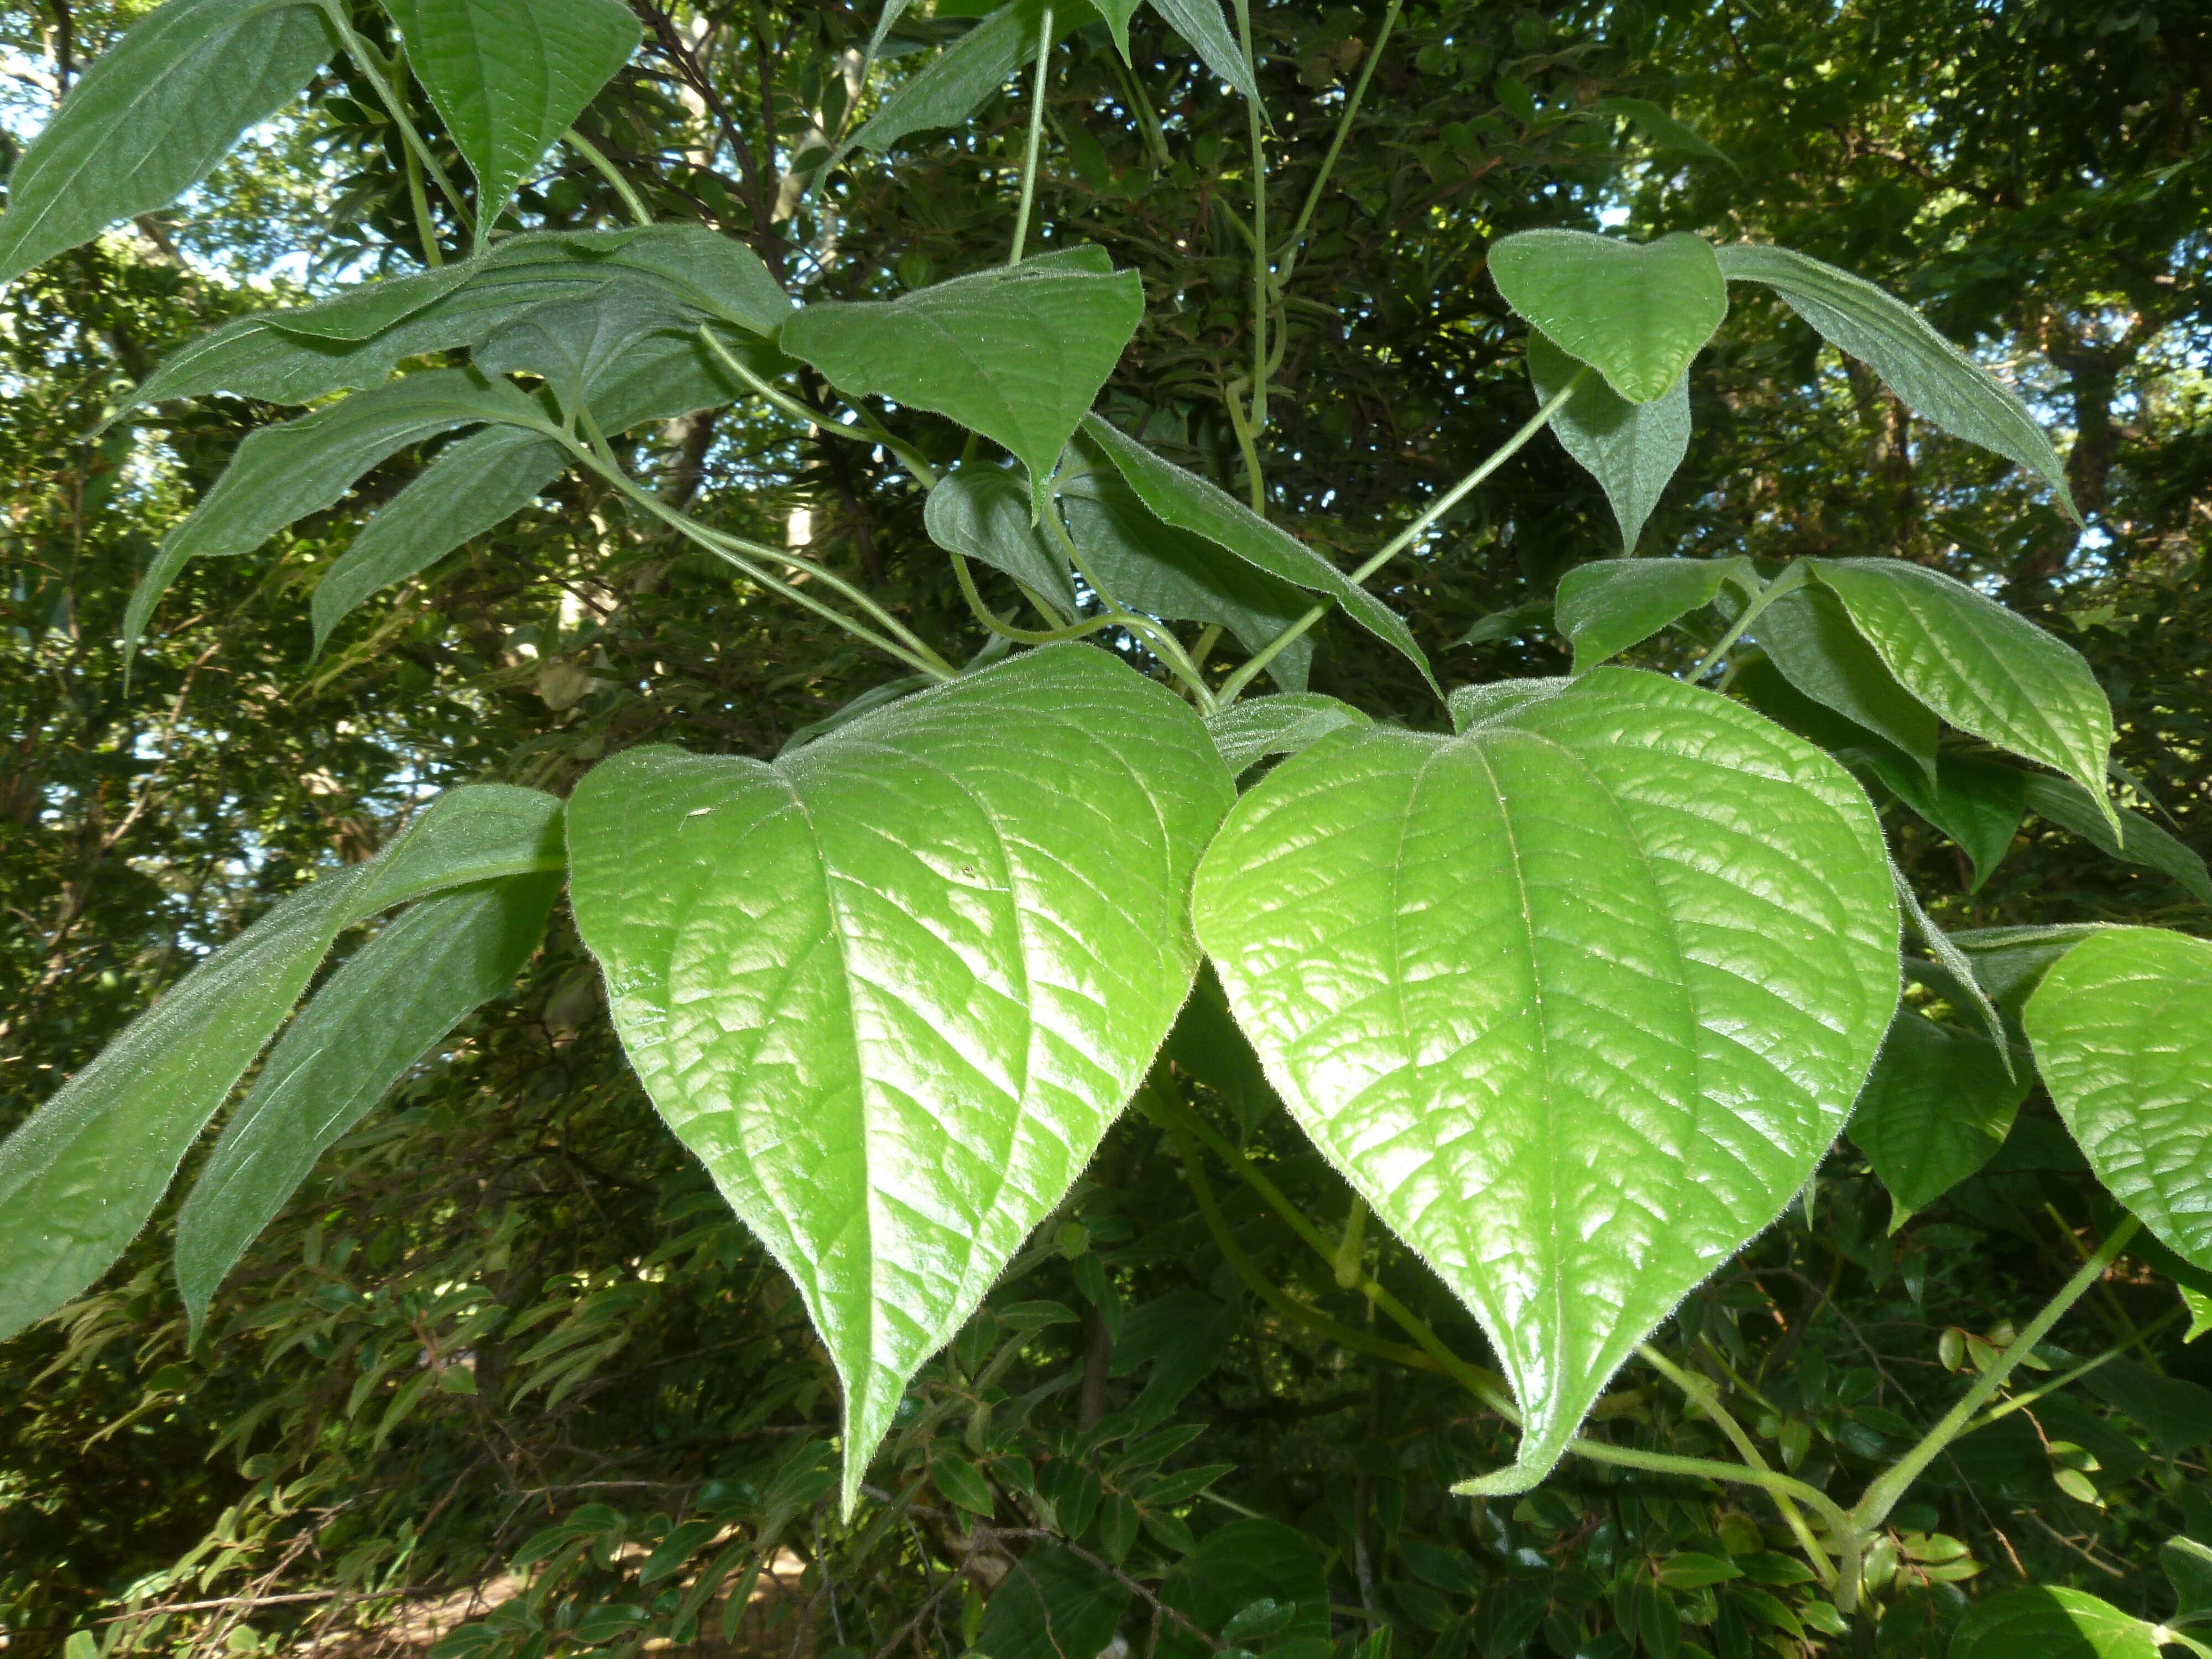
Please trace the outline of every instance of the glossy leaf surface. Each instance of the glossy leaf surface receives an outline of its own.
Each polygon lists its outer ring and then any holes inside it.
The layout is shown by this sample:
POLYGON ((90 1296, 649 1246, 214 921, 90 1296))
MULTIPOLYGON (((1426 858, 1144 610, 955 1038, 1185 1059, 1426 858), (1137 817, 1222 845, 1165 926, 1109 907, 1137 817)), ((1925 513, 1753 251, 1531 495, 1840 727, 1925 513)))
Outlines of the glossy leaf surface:
POLYGON ((2002 1593, 1972 1607, 1954 1631, 1948 1659, 2159 1659, 2160 1648, 2150 1625, 2093 1595, 2072 1589, 2038 1586, 2002 1593))
MULTIPOLYGON (((1099 468, 1062 485, 1059 498, 1071 538, 1106 591, 1117 603, 1159 618, 1220 624, 1249 652, 1260 650, 1313 605, 1310 593, 1236 556, 1216 542, 1162 521, 1103 458, 1099 468)), ((1285 692, 1304 692, 1315 649, 1310 632, 1294 640, 1269 662, 1268 675, 1285 692)))
POLYGON ((2009 1077, 1995 1045, 1985 1035, 1945 1027, 1910 1009, 1899 1010, 1850 1121, 1849 1138, 1866 1156, 1892 1200, 1891 1231, 1987 1163, 2001 1147, 2032 1082, 2023 1067, 2009 1077))
POLYGON ((550 429, 544 410, 507 382, 488 382, 471 369, 442 369, 416 374, 281 425, 257 429, 239 445, 228 468, 185 522, 171 532, 131 596, 123 626, 126 645, 135 645, 159 599, 192 558, 242 556, 296 520, 334 504, 362 474, 410 443, 459 427, 493 421, 550 429))
POLYGON ((1079 608, 1067 560, 1046 528, 1033 517, 1033 495, 1026 477, 1003 467, 984 462, 956 466, 927 494, 923 518, 927 532, 936 545, 1005 572, 1060 607, 1063 616, 1072 617, 1079 608))
POLYGON ((1045 481, 1134 331, 1144 309, 1141 282, 1134 270, 1108 274, 1099 253, 1089 270, 1063 258, 961 277, 884 302, 821 303, 796 313, 781 330, 782 349, 812 364, 848 398, 878 394, 945 416, 1003 446, 1028 468, 1042 507, 1045 481))
POLYGON ((1869 282, 1803 254, 1780 247, 1735 244, 1718 250, 1719 266, 1729 281, 1753 281, 1769 287, 1824 338, 1869 366, 1908 407, 1946 432, 2012 459, 2050 484, 2069 514, 2079 520, 2062 464, 2042 430, 2019 397, 1936 331, 1919 313, 1869 282))
POLYGON ((1932 781, 1936 773, 1936 714, 1899 682, 1880 655, 1853 625, 1851 617, 1833 592, 1809 585, 1772 599, 1754 620, 1752 628, 1769 661, 1797 692, 1881 738, 1911 758, 1932 781))
POLYGON ((2212 1271, 2212 1135, 2206 1133, 2208 1103, 2212 1101, 2212 944, 2162 930, 2116 927, 2083 939, 2048 969, 2024 1008, 2023 1020, 2046 1087, 2100 1181, 2161 1241, 2194 1266, 2212 1271))
POLYGON ((0 283, 9 282, 55 253, 88 240, 112 222, 166 205, 208 173, 246 128, 267 118, 296 94, 334 50, 334 39, 319 8, 288 0, 171 0, 143 17, 86 69, 50 122, 24 149, 9 175, 8 210, 0 219, 0 283))
POLYGON ((222 1277, 307 1176, 319 1156, 368 1112, 432 1045, 480 1005, 506 989, 538 942, 560 882, 557 873, 544 873, 486 883, 424 898, 382 930, 323 986, 283 1033, 248 1095, 228 1124, 179 1214, 176 1256, 178 1282, 195 1332, 222 1277))
POLYGON ((1232 790, 1210 738, 1188 706, 1095 647, 1066 645, 1033 653, 871 713, 769 764, 634 750, 587 775, 570 805, 573 902, 580 933, 605 970, 616 1026, 655 1104, 796 1283, 845 1384, 848 1504, 915 1369, 959 1328, 1029 1231, 1055 1205, 1144 1074, 1187 993, 1197 957, 1186 919, 1189 875, 1232 790))
POLYGON ((391 0, 388 8, 407 46, 409 67, 420 78, 478 182, 476 211, 486 222, 495 220, 540 160, 636 47, 641 33, 635 17, 616 0, 391 0))
POLYGON ((1553 615, 1555 625, 1572 643, 1577 674, 1644 641, 1687 613, 1712 602, 1729 579, 1754 580, 1749 559, 1735 557, 1716 560, 1671 559, 1626 559, 1595 561, 1575 567, 1560 579, 1553 615))
POLYGON ((1401 618, 1373 596, 1354 584, 1322 556, 1263 519, 1209 482, 1171 464, 1094 415, 1085 422, 1086 434, 1094 439, 1144 505, 1164 523, 1205 538, 1273 576, 1316 593, 1334 599, 1356 622, 1413 662, 1433 688, 1436 684, 1425 656, 1401 618))
POLYGON ((1275 1087, 1318 1147, 1476 1314, 1514 1384, 1526 1419, 1518 1466, 1484 1480, 1481 1491, 1522 1490, 1544 1476, 1611 1373, 1689 1290, 1776 1216, 1842 1127, 1897 999, 1896 910, 1880 831, 1862 792, 1832 761, 1739 704, 1657 676, 1602 668, 1550 695, 1507 704, 1451 739, 1377 727, 1340 732, 1283 764, 1238 802, 1201 865, 1193 905, 1200 937, 1275 1087))
POLYGON ((381 507, 318 583, 310 603, 317 655, 338 622, 375 592, 416 575, 471 538, 489 531, 524 507, 566 469, 570 457, 561 443, 529 428, 499 425, 466 436, 442 450, 432 464, 381 507))
MULTIPOLYGON (((1633 554, 1642 529, 1686 453, 1692 427, 1686 375, 1656 400, 1641 404, 1627 402, 1597 378, 1586 378, 1550 422, 1550 428, 1572 458, 1599 481, 1620 526, 1624 552, 1633 554)), ((1540 401, 1547 401, 1571 380, 1579 365, 1540 333, 1531 333, 1527 347, 1531 380, 1540 401)))
POLYGON ((292 1007, 323 956, 343 929, 395 904, 442 888, 561 867, 558 799, 536 791, 493 785, 448 791, 377 858, 309 883, 173 985, 0 1146, 0 1340, 52 1311, 91 1284, 142 1228, 195 1138, 292 1007))
POLYGON ((2104 779, 2113 734, 2110 705, 2085 660, 2075 651, 2009 609, 1940 573, 1902 559, 1814 561, 1814 579, 1838 595, 1852 622, 1904 689, 1951 725, 1985 741, 2067 775, 2103 799, 2104 779))
POLYGON ((1710 244, 1680 231, 1644 245, 1570 229, 1539 229, 1509 235, 1492 246, 1489 264, 1493 280, 1511 307, 1566 356, 1595 368, 1613 392, 1631 404, 1650 404, 1668 395, 1727 314, 1727 288, 1710 244))

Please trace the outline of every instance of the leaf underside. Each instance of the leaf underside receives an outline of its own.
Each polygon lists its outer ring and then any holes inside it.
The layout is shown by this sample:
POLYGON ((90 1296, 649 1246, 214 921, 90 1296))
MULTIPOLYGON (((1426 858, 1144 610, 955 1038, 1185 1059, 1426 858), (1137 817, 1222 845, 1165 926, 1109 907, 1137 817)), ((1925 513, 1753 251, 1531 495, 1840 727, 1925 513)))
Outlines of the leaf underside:
POLYGON ((1560 690, 1509 707, 1450 739, 1376 727, 1339 732, 1280 766, 1233 810, 1200 867, 1193 905, 1200 938, 1275 1086, 1312 1140, 1476 1314, 1514 1385, 1526 1420, 1518 1466, 1480 1482, 1481 1491, 1522 1490, 1546 1474, 1607 1377, 1686 1293, 1779 1213, 1840 1129, 1887 1026, 1898 991, 1897 915, 1881 832, 1863 792, 1826 757, 1744 708, 1660 676, 1601 668, 1560 690))
POLYGON ((1029 1231, 1058 1202, 1144 1074, 1188 991, 1197 957, 1186 916, 1189 872, 1232 793, 1229 778, 1197 716, 1165 690, 1093 647, 1062 646, 1036 652, 869 714, 770 764, 633 750, 588 774, 570 805, 573 902, 580 931, 604 968, 617 1029, 659 1109, 795 1282, 844 1382, 848 1507, 909 1377, 963 1322, 1029 1231))

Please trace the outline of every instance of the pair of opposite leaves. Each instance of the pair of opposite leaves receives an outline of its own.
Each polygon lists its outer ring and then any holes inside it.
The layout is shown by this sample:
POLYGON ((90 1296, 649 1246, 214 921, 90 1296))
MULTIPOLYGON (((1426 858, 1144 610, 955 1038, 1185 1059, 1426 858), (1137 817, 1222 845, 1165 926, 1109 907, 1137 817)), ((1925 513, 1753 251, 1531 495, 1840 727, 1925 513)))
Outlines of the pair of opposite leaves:
POLYGON ((1843 1127, 1898 994, 1895 900, 1879 828, 1864 795, 1834 761, 1738 703, 1661 677, 1619 669, 1462 703, 1453 738, 1353 724, 1328 733, 1239 798, 1214 738, 1188 706, 1095 647, 1045 648, 874 713, 775 763, 632 750, 590 773, 568 807, 572 896, 580 930, 605 970, 615 1023, 656 1104, 799 1286, 845 1384, 848 1504, 915 1370, 960 1327, 1024 1237, 1059 1202, 1153 1061, 1206 953, 1277 1090, 1313 1141, 1479 1317, 1516 1391, 1524 1420, 1520 1461, 1486 1489, 1519 1490, 1547 1473, 1603 1382, 1683 1296, 1778 1215, 1843 1127))

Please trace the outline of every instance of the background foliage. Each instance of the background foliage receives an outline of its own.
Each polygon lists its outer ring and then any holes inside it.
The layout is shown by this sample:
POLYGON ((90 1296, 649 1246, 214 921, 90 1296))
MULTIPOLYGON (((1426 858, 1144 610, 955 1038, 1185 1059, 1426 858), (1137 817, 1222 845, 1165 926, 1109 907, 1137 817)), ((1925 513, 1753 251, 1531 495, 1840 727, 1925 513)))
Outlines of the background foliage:
MULTIPOLYGON (((486 1009, 325 1160, 188 1343, 158 1233, 65 1317, 0 1348, 0 1627, 11 1650, 274 1649, 307 1640, 535 1656, 592 1643, 860 1654, 1940 1652, 1968 1598, 2020 1583, 2075 1584, 2154 1619, 2193 1594, 2161 1545, 2211 1537, 2212 1369, 2171 1285, 2124 1270, 2081 1305, 2046 1361, 2124 1352, 1960 1442, 1896 1515, 1871 1572, 1879 1617, 1847 1631, 1764 1498, 1571 1463, 1535 1494, 1483 1504, 1444 1495, 1510 1437, 1310 1249, 1222 1155, 1236 1148, 1334 1241, 1349 1200, 1232 1046, 1199 1031, 954 1347, 932 1364, 851 1528, 830 1504, 834 1380, 787 1286, 648 1109, 599 1017, 596 976, 564 920, 512 995, 486 1009)), ((1901 555, 1997 592, 2085 652, 2112 699, 2118 759, 2171 813, 2176 835, 2212 849, 2212 396, 2206 380, 2212 40, 2183 6, 1411 4, 1396 16, 1283 313, 1263 465, 1272 508, 1342 557, 1382 543, 1391 504, 1459 477, 1527 416, 1518 331, 1483 270, 1494 238, 1534 224, 1686 230, 1796 246, 1905 294, 2021 387, 2070 444, 2085 535, 1994 460, 1920 425, 1777 306, 1741 302, 1691 386, 1699 440, 1646 533, 1645 552, 1901 555)), ((361 502, 178 584, 126 690, 113 641, 137 573, 238 439, 282 413, 233 398, 141 411, 95 441, 82 435, 166 351, 237 311, 415 265, 422 243, 389 126, 343 59, 179 207, 50 263, 0 297, 6 769, 0 774, 0 1087, 6 1127, 167 982, 319 868, 360 860, 440 788, 497 778, 564 791, 592 760, 642 741, 768 757, 796 729, 893 676, 809 617, 734 586, 587 481, 568 480, 310 653, 304 594, 345 545, 361 502)), ((2075 1266, 2108 1217, 2039 1093, 1994 1163, 1892 1235, 1887 1197, 1847 1141, 1803 1204, 1698 1294, 1658 1343, 1802 1479, 1855 1490, 2075 1266)), ((1009 90, 956 135, 921 134, 807 191, 874 19, 837 5, 641 7, 647 46, 582 123, 656 213, 738 234, 809 297, 880 297, 1002 258, 1026 108, 1009 90)), ((1092 240, 1143 272, 1148 315, 1108 395, 1173 455, 1240 494, 1248 484, 1224 400, 1249 372, 1244 115, 1148 10, 1132 74, 1091 23, 1056 60, 1039 215, 1050 242, 1092 240)), ((902 475, 757 404, 629 436, 640 472, 711 524, 808 545, 931 639, 980 647, 902 475)), ((1603 497, 1549 440, 1522 451, 1383 592, 1452 681, 1565 671, 1547 605, 1560 574, 1618 550, 1603 497)), ((1898 812, 1893 832, 1948 924, 2156 920, 2202 933, 2207 908, 2035 819, 1996 876, 1968 893, 1957 849, 1898 812)), ((1294 216, 1380 15, 1312 3, 1256 9, 1275 114, 1273 213, 1294 216)), ((55 3, 0 17, 16 140, 140 7, 55 3)), ((1714 1423, 1639 1364, 1602 1407, 1608 1433, 1696 1455, 1722 1449, 1714 1423)), ((1315 686, 1382 714, 1425 696, 1401 659, 1338 624, 1324 629, 1315 686)), ((582 165, 531 182, 517 211, 532 226, 622 222, 611 189, 582 165)), ((1473 1323, 1386 1238, 1358 1248, 1458 1353, 1480 1357, 1473 1323)), ((890 76, 964 25, 943 3, 890 36, 890 76)), ((388 495, 423 463, 399 460, 362 487, 388 495)))

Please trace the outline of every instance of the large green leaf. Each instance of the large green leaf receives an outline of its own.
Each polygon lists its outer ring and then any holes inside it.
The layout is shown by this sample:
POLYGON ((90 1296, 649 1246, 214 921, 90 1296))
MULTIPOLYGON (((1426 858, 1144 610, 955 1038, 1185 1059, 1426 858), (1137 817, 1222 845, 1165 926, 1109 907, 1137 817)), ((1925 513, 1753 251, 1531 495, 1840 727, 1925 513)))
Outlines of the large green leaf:
POLYGON ((1856 627, 1906 691, 1958 729, 2069 775, 2103 799, 2104 779, 2113 735, 2111 706, 2081 654, 2004 606, 1939 572, 1899 559, 1811 560, 1814 579, 1838 595, 1856 627))
POLYGON ((1680 231, 1644 245, 1570 229, 1539 229, 1508 235, 1492 246, 1488 265, 1499 290, 1514 310, 1566 356, 1595 368, 1613 391, 1631 404, 1650 404, 1668 395, 1727 314, 1727 286, 1709 243, 1680 231))
POLYGON ((1023 1238, 1057 1203, 1143 1075, 1188 991, 1197 957, 1186 917, 1190 871, 1233 792, 1210 738, 1189 707, 1101 650, 1073 644, 1036 652, 881 708, 769 763, 632 750, 588 774, 570 804, 572 899, 580 933, 605 970, 617 1029, 657 1107, 798 1285, 844 1383, 848 1506, 912 1374, 969 1316, 1023 1238))
POLYGON ((478 182, 477 212, 487 233, 521 184, 599 90, 626 61, 641 40, 641 26, 628 8, 612 0, 386 0, 405 42, 410 66, 422 83, 478 182))
POLYGON ((2212 1103, 2212 944, 2158 929, 2116 927, 2087 936, 2048 969, 2026 1006, 2022 1019, 2047 1088, 2099 1180, 2160 1240, 2192 1265, 2212 1271, 2212 1133, 2206 1133, 2208 1103, 2212 1103))
POLYGON ((1603 667, 1547 694, 1497 704, 1450 739, 1378 726, 1340 732, 1281 765, 1234 808, 1200 866, 1193 904, 1199 936, 1277 1090, 1316 1144, 1478 1316, 1519 1395, 1525 1422, 1519 1464, 1478 1483, 1483 1492, 1520 1490, 1544 1476, 1612 1372, 1689 1291, 1780 1212, 1841 1128, 1888 1024, 1898 994, 1897 908, 1880 830, 1864 795, 1839 766, 1805 743, 1729 699, 1654 675, 1603 667))
POLYGON ((2200 901, 2212 905, 2212 881, 2204 860, 2144 814, 2130 810, 2118 812, 2118 833, 2107 818, 2110 805, 2101 790, 2093 794, 2071 779, 2029 774, 2023 781, 2026 809, 2091 842, 2107 854, 2172 877, 2200 901))
POLYGON ((410 443, 454 428, 491 422, 527 427, 550 435, 559 431, 535 403, 506 381, 487 381, 473 369, 441 369, 408 377, 286 423, 257 430, 240 444, 228 466, 189 518, 169 534, 131 595, 123 627, 126 650, 134 649, 155 604, 192 558, 243 556, 298 519, 333 505, 362 474, 410 443))
POLYGON ((321 988, 279 1040, 248 1095, 227 1126, 179 1212, 175 1250, 178 1279, 195 1334, 214 1292, 240 1255, 305 1180, 319 1156, 372 1109, 432 1045, 477 1006, 506 989, 538 942, 560 882, 557 873, 538 873, 483 883, 424 898, 382 930, 321 988))
POLYGON ((1881 738, 1917 763, 1932 781, 1936 776, 1938 721, 1934 712, 1899 682, 1881 657, 1853 625, 1850 614, 1834 593, 1810 584, 1772 599, 1753 621, 1753 629, 1771 665, 1802 695, 1881 738))
POLYGON ((111 223, 167 204, 209 173, 245 129, 270 116, 296 93, 334 50, 334 39, 319 7, 289 0, 171 0, 145 16, 85 70, 52 118, 23 151, 9 177, 8 212, 0 220, 0 283, 8 282, 57 252, 87 240, 111 223))
POLYGON ((2012 459, 2051 484, 2068 514, 2079 520, 2060 459, 2021 399, 1932 327, 1916 310, 1860 277, 1790 249, 1735 244, 1717 250, 1719 268, 1729 281, 1752 281, 1772 288, 1796 313, 1829 342, 1873 368, 1887 386, 1917 414, 1950 434, 2012 459))
POLYGON ((2069 1589, 2038 1586, 2003 1593, 1973 1606, 1954 1630, 1948 1659, 2159 1659, 2160 1646, 2153 1626, 2087 1593, 2069 1589))
POLYGON ((751 336, 771 336, 791 313, 791 303, 757 256, 738 241, 696 225, 665 225, 627 231, 530 234, 507 239, 481 258, 417 276, 360 286, 329 301, 238 319, 176 352, 107 417, 111 422, 141 404, 226 392, 282 404, 306 403, 333 391, 377 386, 404 360, 423 353, 479 344, 495 330, 547 301, 572 298, 625 276, 650 281, 674 299, 751 336))
POLYGON ((569 463, 568 451, 558 442, 529 428, 498 425, 464 437, 444 449, 423 472, 381 507, 317 585, 310 605, 318 655, 337 622, 378 590, 413 576, 470 539, 498 526, 533 500, 569 463))
POLYGON ((1095 415, 1086 419, 1085 428, 1146 508, 1165 524, 1202 538, 1281 580, 1335 600, 1358 623, 1404 655, 1441 696, 1425 658, 1401 617, 1352 581, 1320 554, 1258 515, 1211 483, 1173 465, 1095 415))
POLYGON ((2028 1076, 2010 1077, 1995 1044, 1985 1035, 1947 1028, 1908 1008, 1899 1010, 1850 1121, 1849 1137, 1866 1156, 1892 1200, 1891 1231, 1987 1163, 2001 1147, 2032 1082, 2028 1076))
POLYGON ((440 889, 561 867, 560 801, 546 793, 503 785, 449 790, 373 861, 324 877, 301 889, 165 993, 0 1146, 0 1340, 52 1312, 86 1287, 114 1261, 143 1226, 193 1140, 289 1012, 336 937, 348 927, 400 902, 440 889))
POLYGON ((905 404, 939 413, 1002 445, 1028 467, 1040 512, 1051 471, 1134 331, 1143 313, 1142 283, 1134 270, 1108 273, 1101 254, 1091 269, 1062 258, 962 276, 885 302, 823 303, 805 307, 783 325, 779 341, 785 350, 814 365, 848 398, 880 393, 905 404))
MULTIPOLYGON (((1213 541, 1164 522, 1112 468, 1102 465, 1060 486, 1060 501, 1072 538, 1092 571, 1115 602, 1158 618, 1220 624, 1249 652, 1257 652, 1299 618, 1313 604, 1308 592, 1237 556, 1213 541)), ((1268 664, 1269 677, 1285 692, 1304 691, 1315 647, 1310 632, 1291 641, 1268 664)))
POLYGON ((1027 477, 988 462, 961 465, 945 476, 928 494, 924 512, 925 530, 936 545, 1004 572, 1060 606, 1064 616, 1073 617, 1079 607, 1066 555, 1033 513, 1033 494, 1027 477))
POLYGON ((1573 646, 1575 672, 1581 672, 1644 641, 1688 612, 1711 603, 1729 580, 1756 585, 1750 560, 1738 556, 1717 559, 1626 559, 1594 561, 1575 567, 1559 580, 1553 614, 1555 624, 1573 646))
MULTIPOLYGON (((1605 492, 1620 529, 1624 552, 1632 555, 1645 522, 1686 453, 1692 427, 1686 374, 1656 400, 1631 404, 1598 379, 1587 379, 1551 419, 1550 428, 1572 458, 1595 477, 1605 492)), ((1539 401, 1547 402, 1575 375, 1578 364, 1538 331, 1530 333, 1527 363, 1539 401)))

